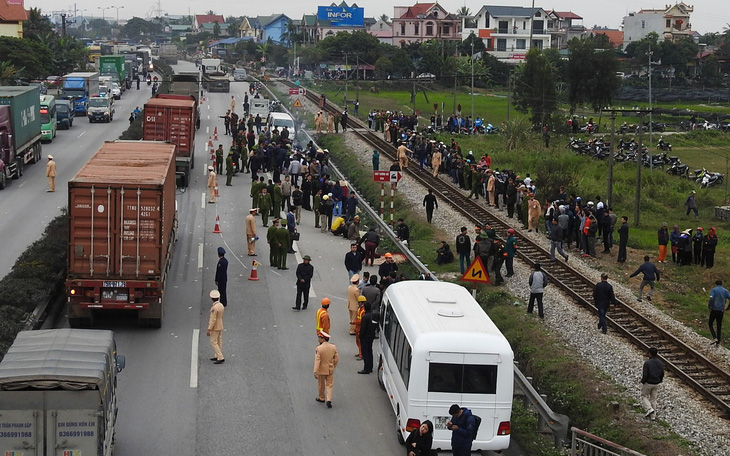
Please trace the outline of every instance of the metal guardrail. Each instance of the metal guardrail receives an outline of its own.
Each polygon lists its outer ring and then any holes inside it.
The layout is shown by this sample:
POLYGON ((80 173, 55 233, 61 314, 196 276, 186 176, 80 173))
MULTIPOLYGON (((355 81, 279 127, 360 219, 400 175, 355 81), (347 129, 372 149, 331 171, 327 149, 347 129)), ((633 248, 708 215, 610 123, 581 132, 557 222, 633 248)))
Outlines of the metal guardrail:
POLYGON ((645 455, 625 447, 619 445, 574 427, 571 428, 571 443, 570 456, 645 456, 645 455))
MULTIPOLYGON (((568 435, 569 417, 553 412, 545 401, 544 397, 538 393, 518 367, 514 365, 514 385, 521 393, 515 393, 524 397, 527 402, 535 409, 538 415, 538 430, 543 433, 547 427, 554 438, 554 443, 557 448, 563 447, 566 443, 568 435)), ((395 234, 390 227, 368 203, 358 206, 372 218, 379 227, 381 232, 386 234, 413 265, 422 273, 429 273, 434 280, 439 281, 431 272, 409 248, 397 239, 395 234)), ((344 181, 345 176, 331 161, 329 167, 337 177, 344 181)), ((315 144, 317 144, 308 132, 301 129, 298 133, 303 135, 315 144)), ((277 99, 268 87, 264 85, 265 89, 273 99, 277 99)), ((280 103, 281 108, 287 113, 292 114, 280 103)), ((361 194, 351 187, 356 194, 361 194)), ((252 78, 258 82, 257 78, 252 78)))

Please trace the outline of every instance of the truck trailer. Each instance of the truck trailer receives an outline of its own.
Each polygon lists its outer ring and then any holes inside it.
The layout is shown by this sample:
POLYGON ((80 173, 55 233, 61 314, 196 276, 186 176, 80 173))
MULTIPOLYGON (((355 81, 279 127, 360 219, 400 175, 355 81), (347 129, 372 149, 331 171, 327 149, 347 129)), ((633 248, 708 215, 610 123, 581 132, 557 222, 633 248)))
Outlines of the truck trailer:
POLYGON ((230 90, 230 81, 229 76, 222 68, 220 59, 211 58, 202 59, 201 63, 203 74, 203 85, 208 92, 219 92, 228 93, 230 90))
POLYGON ((99 94, 99 74, 95 72, 75 72, 63 76, 62 87, 62 96, 67 99, 74 99, 75 112, 85 116, 89 97, 99 94))
POLYGON ((145 141, 114 141, 105 143, 68 183, 69 195, 68 205, 69 217, 68 263, 66 283, 67 304, 66 308, 69 324, 73 327, 93 325, 95 312, 107 310, 134 311, 141 326, 161 327, 164 311, 165 286, 171 262, 178 223, 175 196, 175 144, 145 141))
POLYGON ((41 143, 42 135, 41 131, 40 96, 39 88, 31 86, 1 86, 0 91, 0 189, 4 189, 8 179, 16 179, 23 175, 25 165, 29 163, 37 163, 41 158, 42 147, 41 143))
POLYGON ((39 456, 82 455, 111 456, 113 451, 117 410, 118 373, 125 367, 125 357, 117 354, 113 331, 106 330, 52 329, 20 332, 0 364, 0 450, 6 455, 39 456))
POLYGON ((144 105, 143 130, 143 140, 171 142, 177 146, 176 155, 176 172, 182 179, 180 187, 187 187, 190 177, 190 170, 194 168, 195 129, 196 111, 196 101, 191 95, 179 95, 161 94, 151 99, 144 105))
POLYGON ((127 87, 127 68, 125 64, 125 55, 102 55, 99 59, 99 69, 100 76, 109 76, 112 78, 112 82, 118 83, 122 91, 125 91, 127 87))

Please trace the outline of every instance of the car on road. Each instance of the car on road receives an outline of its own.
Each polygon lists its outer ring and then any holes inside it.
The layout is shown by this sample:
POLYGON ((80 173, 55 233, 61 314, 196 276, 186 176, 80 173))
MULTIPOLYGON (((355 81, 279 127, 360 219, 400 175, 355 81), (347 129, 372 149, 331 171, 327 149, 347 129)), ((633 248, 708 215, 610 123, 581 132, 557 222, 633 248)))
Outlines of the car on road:
POLYGON ((57 89, 61 87, 62 83, 62 77, 60 76, 49 76, 44 80, 44 84, 49 88, 57 89))
POLYGON ((115 100, 119 100, 121 97, 121 88, 119 84, 113 81, 111 89, 111 93, 113 97, 115 100))

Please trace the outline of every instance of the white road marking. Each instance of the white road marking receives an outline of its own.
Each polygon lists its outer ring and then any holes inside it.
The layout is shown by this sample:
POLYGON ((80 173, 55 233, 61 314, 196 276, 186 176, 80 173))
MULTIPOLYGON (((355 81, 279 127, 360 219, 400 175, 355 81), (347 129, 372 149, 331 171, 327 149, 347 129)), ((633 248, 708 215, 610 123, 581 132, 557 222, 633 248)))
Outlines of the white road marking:
POLYGON ((228 248, 228 253, 230 253, 245 269, 249 269, 243 262, 239 257, 240 256, 236 255, 227 243, 227 242, 224 238, 223 241, 224 245, 228 248))
POLYGON ((206 205, 206 192, 203 192, 201 196, 201 208, 204 209, 205 209, 206 205))
POLYGON ((197 388, 198 382, 198 351, 199 335, 200 329, 193 329, 192 341, 191 354, 191 362, 190 385, 191 388, 197 388))
POLYGON ((202 270, 203 266, 203 248, 204 244, 203 243, 199 243, 198 254, 198 269, 201 270, 202 270))
POLYGON ((86 132, 87 131, 84 131, 80 133, 77 137, 77 139, 84 135, 86 132))

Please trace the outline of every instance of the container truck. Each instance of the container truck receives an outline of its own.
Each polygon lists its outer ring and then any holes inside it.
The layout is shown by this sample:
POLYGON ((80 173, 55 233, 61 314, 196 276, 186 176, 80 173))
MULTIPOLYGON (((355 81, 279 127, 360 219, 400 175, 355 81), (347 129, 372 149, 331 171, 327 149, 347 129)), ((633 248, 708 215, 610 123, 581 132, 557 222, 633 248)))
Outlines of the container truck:
POLYGON ((22 86, 1 86, 0 91, 0 189, 5 188, 8 179, 16 179, 22 176, 26 164, 38 162, 41 157, 42 148, 41 143, 42 136, 41 131, 40 94, 38 87, 22 86))
POLYGON ((113 451, 118 401, 118 375, 125 366, 125 357, 117 353, 113 331, 104 330, 63 329, 20 331, 0 364, 0 449, 5 455, 32 456, 88 455, 111 456, 113 451))
POLYGON ((141 326, 161 327, 164 312, 165 290, 178 225, 175 196, 175 144, 145 141, 115 141, 105 143, 68 183, 69 195, 68 207, 69 217, 68 263, 66 284, 67 316, 71 327, 93 325, 95 311, 110 310, 135 312, 141 326))
POLYGON ((99 74, 95 72, 75 72, 63 76, 62 91, 62 96, 67 99, 73 99, 76 114, 86 115, 87 104, 90 96, 99 94, 99 74))
POLYGON ((219 92, 228 93, 230 90, 230 80, 228 74, 221 68, 221 59, 209 58, 202 59, 201 64, 203 71, 203 82, 205 89, 211 92, 219 92))
POLYGON ((200 77, 200 73, 194 72, 180 72, 182 73, 170 75, 169 94, 190 96, 193 97, 196 103, 196 112, 195 125, 196 129, 200 129, 200 121, 199 98, 201 88, 200 77))
POLYGON ((159 56, 160 60, 170 65, 174 65, 178 63, 178 48, 176 44, 172 43, 161 43, 159 49, 159 56))
POLYGON ((155 98, 149 99, 144 106, 143 129, 143 140, 169 142, 177 146, 175 162, 177 175, 180 176, 181 182, 179 186, 186 187, 190 179, 190 170, 194 168, 196 103, 194 97, 187 95, 160 94, 155 98))
POLYGON ((99 72, 101 76, 111 76, 112 82, 116 82, 119 84, 122 91, 126 90, 127 86, 127 69, 125 65, 125 55, 104 55, 99 58, 99 72))

